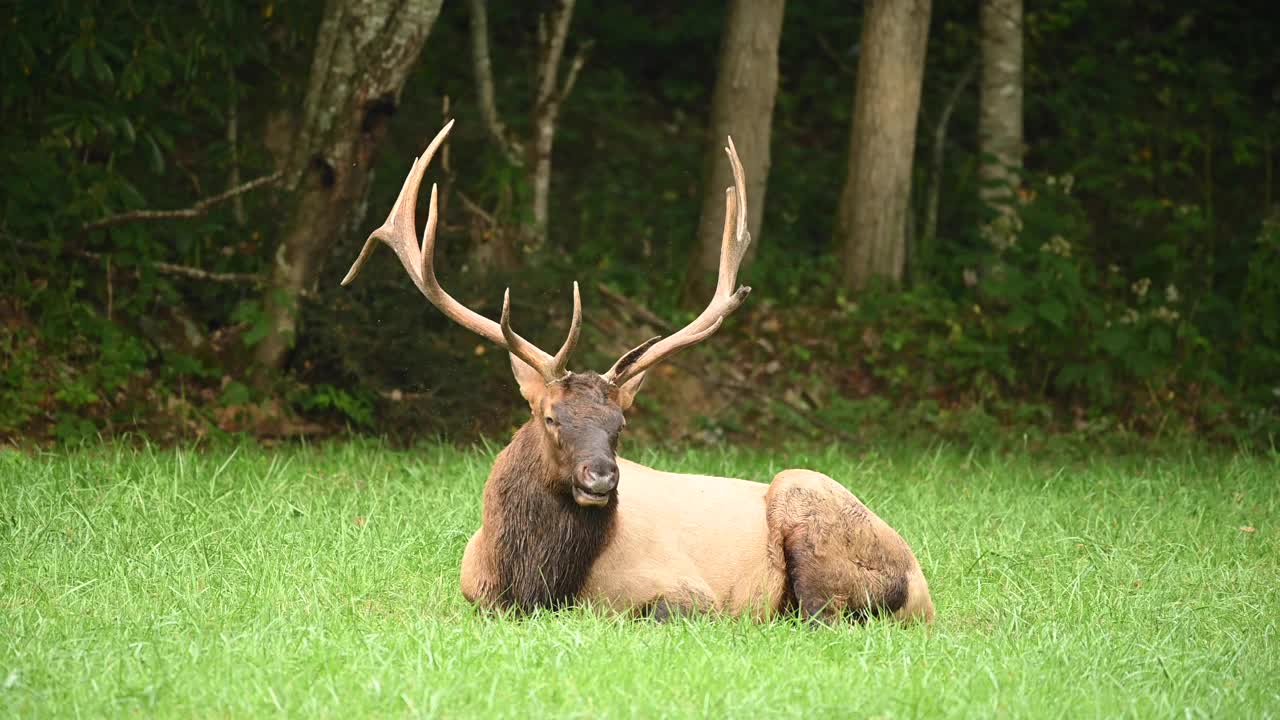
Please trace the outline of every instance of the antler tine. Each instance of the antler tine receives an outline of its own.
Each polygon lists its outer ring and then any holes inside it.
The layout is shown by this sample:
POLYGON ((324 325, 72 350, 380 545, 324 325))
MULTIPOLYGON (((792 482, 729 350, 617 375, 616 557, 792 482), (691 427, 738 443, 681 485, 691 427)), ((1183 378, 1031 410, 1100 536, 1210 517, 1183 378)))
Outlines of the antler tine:
POLYGON ((552 374, 560 378, 567 373, 567 363, 575 348, 580 335, 582 315, 582 308, 578 282, 574 280, 573 287, 573 313, 569 333, 560 349, 553 358, 552 369, 552 374))
POLYGON ((721 255, 716 292, 717 296, 730 292, 736 282, 736 275, 752 240, 746 224, 747 212, 747 200, 745 188, 745 174, 730 136, 728 142, 725 151, 729 159, 734 179, 734 188, 726 188, 726 218, 722 236, 721 255), (735 222, 731 224, 729 218, 735 217, 735 222), (736 200, 737 211, 732 210, 736 200))
POLYGON ((523 338, 512 330, 509 323, 509 291, 505 294, 501 323, 496 323, 464 306, 447 293, 439 283, 434 272, 434 252, 438 220, 438 189, 433 183, 426 226, 419 247, 416 229, 416 200, 425 169, 452 129, 453 121, 449 121, 438 133, 421 157, 416 158, 386 221, 368 237, 359 255, 340 284, 345 286, 355 278, 375 248, 377 239, 391 247, 422 294, 446 316, 460 325, 506 349, 537 370, 550 383, 564 375, 568 357, 577 341, 581 318, 581 305, 576 283, 574 315, 569 337, 555 358, 523 338))
POLYGON ((617 386, 646 370, 667 357, 714 334, 727 316, 741 306, 751 289, 748 285, 734 288, 739 268, 752 238, 746 228, 746 200, 745 175, 730 137, 726 149, 734 176, 734 186, 726 189, 725 216, 716 291, 707 308, 685 328, 661 340, 652 339, 623 355, 603 377, 617 386))
MULTIPOLYGON (((418 267, 419 277, 423 279, 432 278, 434 286, 438 287, 438 283, 434 283, 434 252, 436 233, 438 225, 438 189, 437 184, 433 182, 428 207, 428 217, 423 234, 418 267)), ((427 285, 419 285, 420 289, 426 294, 427 285)))
POLYGON ((500 321, 500 330, 504 339, 503 345, 511 353, 532 367, 538 370, 546 382, 552 382, 562 377, 562 373, 558 374, 554 371, 554 363, 553 358, 514 332, 510 325, 510 287, 504 291, 503 306, 500 321))
MULTIPOLYGON (((418 248, 416 228, 416 201, 422 179, 427 167, 437 150, 447 137, 453 125, 452 120, 439 131, 422 156, 415 159, 398 196, 385 222, 370 234, 357 258, 340 284, 344 287, 354 280, 376 247, 376 240, 380 239, 392 248, 410 276, 421 291, 426 292, 423 283, 423 251, 418 248)), ((433 185, 433 200, 429 214, 429 236, 434 235, 435 213, 435 190, 433 185)))

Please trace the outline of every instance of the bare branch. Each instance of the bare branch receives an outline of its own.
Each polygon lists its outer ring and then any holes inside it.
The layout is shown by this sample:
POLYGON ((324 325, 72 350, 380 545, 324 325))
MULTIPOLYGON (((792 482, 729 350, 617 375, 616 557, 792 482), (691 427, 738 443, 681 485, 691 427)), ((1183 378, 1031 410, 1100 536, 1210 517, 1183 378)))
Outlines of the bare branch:
MULTIPOLYGON (((244 284, 260 286, 265 284, 264 278, 258 274, 215 272, 195 267, 159 261, 147 263, 159 273, 204 281, 233 284, 244 284)), ((112 266, 109 254, 90 251, 72 247, 63 247, 61 252, 105 263, 110 274, 112 266)), ((7 236, 19 246, 51 252, 52 248, 42 244, 7 236)))
POLYGON ((574 9, 575 0, 559 0, 550 18, 550 35, 544 44, 538 70, 539 76, 539 87, 535 107, 540 107, 551 102, 557 97, 558 71, 574 9))
POLYGON ((489 41, 487 18, 486 0, 470 0, 470 25, 472 44, 473 64, 480 112, 487 131, 509 162, 516 166, 523 166, 523 149, 520 143, 509 133, 498 112, 496 105, 489 41))
POLYGON ((557 107, 570 95, 576 82, 578 75, 585 63, 587 55, 593 45, 592 41, 588 40, 579 45, 571 64, 564 83, 560 90, 557 94, 554 102, 557 107))
MULTIPOLYGON (((450 154, 450 146, 447 140, 441 149, 441 169, 445 174, 452 175, 452 170, 449 162, 450 154)), ((451 99, 449 95, 445 94, 442 99, 441 108, 441 120, 442 124, 447 123, 451 116, 451 99)))
POLYGON ((264 280, 260 275, 245 273, 231 273, 207 271, 200 268, 157 261, 150 263, 157 271, 166 274, 185 277, 198 280, 224 283, 264 285, 264 280))
POLYGON ((850 75, 856 74, 856 66, 851 64, 847 61, 846 57, 841 55, 831 44, 823 34, 819 33, 814 36, 818 46, 822 51, 839 69, 843 73, 850 75))
POLYGON ((459 190, 455 193, 462 204, 464 209, 471 215, 480 220, 483 225, 492 229, 500 227, 499 221, 493 214, 487 211, 463 192, 459 190))
POLYGON ((926 199, 926 210, 925 225, 920 245, 926 247, 931 246, 936 237, 945 146, 949 121, 956 105, 964 90, 971 82, 979 66, 979 58, 975 56, 964 69, 949 94, 935 126, 931 159, 932 163, 930 182, 926 199))
POLYGON ((664 333, 674 332, 677 328, 659 316, 649 308, 641 303, 613 290, 603 283, 597 283, 597 290, 609 300, 629 311, 641 320, 664 333))
MULTIPOLYGON (((228 188, 238 187, 242 183, 239 152, 239 140, 238 95, 234 73, 228 73, 232 92, 228 103, 226 135, 230 153, 231 167, 229 171, 228 182, 228 188)), ((238 195, 233 199, 233 216, 237 224, 242 227, 246 224, 246 218, 242 195, 238 195)))
POLYGON ((87 232, 132 222, 177 219, 188 219, 201 216, 214 206, 262 186, 275 182, 282 176, 282 171, 277 171, 271 174, 249 181, 217 195, 202 199, 189 208, 174 210, 137 210, 121 213, 82 225, 82 231, 87 232))

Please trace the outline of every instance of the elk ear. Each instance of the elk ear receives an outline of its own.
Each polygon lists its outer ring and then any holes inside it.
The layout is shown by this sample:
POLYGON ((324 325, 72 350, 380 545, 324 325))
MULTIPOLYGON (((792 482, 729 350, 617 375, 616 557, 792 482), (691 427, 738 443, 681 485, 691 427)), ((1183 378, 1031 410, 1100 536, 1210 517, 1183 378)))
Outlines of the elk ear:
POLYGON ((626 381, 618 390, 618 404, 622 411, 627 411, 632 405, 636 396, 644 382, 646 372, 642 372, 631 379, 626 381))
POLYGON ((518 384, 520 392, 533 409, 538 409, 547 385, 539 372, 513 354, 509 354, 513 374, 518 384))

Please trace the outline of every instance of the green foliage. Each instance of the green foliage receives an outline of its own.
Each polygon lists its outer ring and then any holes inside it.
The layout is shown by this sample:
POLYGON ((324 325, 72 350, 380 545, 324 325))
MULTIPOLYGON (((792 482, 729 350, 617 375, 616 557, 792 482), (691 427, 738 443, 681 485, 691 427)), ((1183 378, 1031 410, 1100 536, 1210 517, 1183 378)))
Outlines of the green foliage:
POLYGON ((1249 259, 1247 275, 1238 313, 1241 325, 1241 362, 1237 381, 1242 391, 1262 405, 1276 406, 1280 401, 1280 218, 1273 216, 1265 221, 1249 259))
POLYGON ((984 228, 984 236, 995 252, 978 252, 971 259, 975 265, 986 261, 988 269, 977 281, 976 312, 982 314, 986 340, 1008 349, 1009 370, 1020 373, 1022 385, 1083 394, 1081 399, 1106 408, 1117 403, 1117 386, 1161 392, 1178 382, 1180 375, 1196 377, 1203 372, 1205 341, 1179 311, 1182 298, 1176 285, 1143 277, 1130 280, 1112 263, 1099 270, 1100 261, 1088 255, 1088 240, 1093 234, 1079 202, 1072 195, 1073 177, 1049 177, 1042 183, 1028 182, 1021 192, 1023 198, 1009 214, 1000 214, 984 228))
MULTIPOLYGON (((1026 169, 1012 216, 993 219, 976 198, 978 94, 972 85, 958 98, 946 138, 938 235, 927 248, 913 231, 906 291, 840 295, 841 264, 830 236, 845 165, 862 7, 820 0, 787 10, 767 196, 755 260, 742 275, 756 293, 728 332, 754 334, 753 318, 771 318, 798 330, 777 357, 791 383, 831 400, 820 410, 836 428, 901 422, 926 431, 978 436, 1001 424, 1071 428, 1226 428, 1263 442, 1280 423, 1280 269, 1273 174, 1280 117, 1271 98, 1276 53, 1269 26, 1242 6, 1117 1, 1099 25, 1096 4, 1079 0, 1027 8, 1026 169)), ((266 190, 245 196, 243 221, 227 203, 194 220, 123 224, 84 233, 83 224, 129 210, 186 207, 227 187, 233 166, 247 179, 273 169, 288 142, 273 142, 305 88, 320 4, 295 2, 90 5, 57 0, 12 3, 2 12, 7 34, 0 54, 0 259, 13 281, 0 292, 0 433, 71 437, 137 428, 157 404, 182 406, 184 418, 267 401, 271 392, 311 417, 391 433, 506 431, 513 419, 506 359, 425 307, 384 250, 354 288, 336 285, 372 224, 357 211, 306 297, 288 382, 250 383, 248 352, 268 331, 257 286, 198 281, 158 270, 166 262, 217 272, 262 275, 270 266, 283 197, 266 190), (397 392, 418 402, 382 402, 397 392), (228 139, 235 108, 238 145, 228 139)), ((593 49, 556 127, 550 253, 531 270, 489 273, 476 258, 492 233, 521 228, 525 177, 488 139, 475 104, 466 3, 446 3, 379 153, 367 209, 379 217, 397 193, 407 161, 434 131, 444 96, 457 119, 449 175, 440 174, 443 214, 438 265, 446 286, 479 311, 496 317, 504 287, 511 285, 520 331, 553 346, 566 320, 568 282, 582 280, 589 317, 608 308, 591 287, 601 281, 678 323, 696 311, 678 304, 697 227, 707 111, 725 7, 714 3, 644 6, 584 1, 578 5, 568 49, 593 40, 593 49), (462 193, 499 221, 496 231, 458 202, 462 193)), ((935 4, 912 192, 918 222, 923 214, 937 121, 957 79, 977 54, 977 16, 971 4, 935 4)), ((512 131, 527 132, 539 3, 494 4, 490 17, 498 107, 512 131)), ((760 402, 737 417, 705 418, 706 425, 750 432, 760 402)), ((607 363, 605 347, 584 347, 582 367, 607 363)))
POLYGON ((25 426, 39 410, 42 394, 39 388, 31 383, 31 379, 37 376, 40 357, 35 339, 26 333, 2 329, 0 333, 0 427, 12 428, 25 426))
POLYGON ((212 271, 242 272, 260 267, 252 251, 258 232, 235 243, 238 228, 227 205, 195 220, 154 223, 125 223, 87 232, 82 226, 127 211, 184 207, 222 190, 232 164, 239 164, 246 179, 265 166, 262 145, 249 141, 234 149, 227 132, 232 104, 241 107, 242 136, 257 121, 251 100, 256 95, 287 96, 290 81, 261 82, 265 70, 286 70, 314 11, 285 2, 253 6, 226 2, 91 4, 57 1, 8 4, 2 14, 7 36, 0 49, 0 118, 7 130, 0 138, 0 256, 11 279, 0 300, 10 304, 5 342, 24 348, 5 368, 5 381, 0 387, 0 434, 48 421, 59 438, 71 440, 154 411, 146 406, 160 398, 124 390, 145 374, 180 388, 188 379, 173 369, 187 366, 198 379, 208 375, 207 358, 199 362, 166 332, 159 318, 178 307, 190 334, 228 321, 218 307, 230 305, 228 288, 206 283, 178 287, 156 270, 159 262, 177 263, 212 271))
POLYGON ((364 429, 370 428, 374 425, 373 401, 363 393, 353 393, 329 384, 322 384, 317 386, 303 388, 290 394, 289 401, 307 412, 324 412, 335 413, 354 426, 364 429))
MULTIPOLYGON (((954 288, 921 284, 903 292, 874 287, 853 302, 844 301, 839 318, 823 317, 818 323, 834 329, 842 355, 856 357, 856 376, 845 391, 851 395, 830 400, 822 416, 839 427, 883 427, 899 434, 921 428, 978 442, 997 434, 1001 425, 1020 429, 1061 426, 1089 435, 1120 426, 1130 430, 1173 431, 1172 425, 1201 427, 1237 441, 1268 443, 1280 425, 1259 391, 1257 411, 1230 409, 1232 392, 1218 371, 1224 355, 1195 323, 1185 293, 1168 277, 1127 276, 1120 266, 1090 254, 1096 233, 1068 176, 1027 177, 1009 213, 997 214, 983 227, 979 246, 955 257, 962 281, 954 288)), ((1238 356, 1252 361, 1260 382, 1276 366, 1257 361, 1275 353, 1274 328, 1264 323, 1270 311, 1246 312, 1259 343, 1238 356)), ((1256 291, 1248 302, 1265 304, 1276 283, 1261 277, 1276 256, 1265 233, 1255 252, 1256 291)))
POLYGON ((24 323, 0 330, 0 347, 5 350, 0 368, 0 423, 0 430, 21 427, 39 418, 45 418, 52 424, 55 436, 62 440, 72 440, 96 433, 99 420, 109 422, 127 416, 131 409, 117 407, 120 396, 143 371, 153 354, 142 341, 111 322, 105 322, 86 306, 64 305, 68 312, 46 316, 41 328, 57 339, 51 342, 33 333, 24 323), (60 351, 50 355, 50 347, 60 351))
POLYGON ((1101 349, 1130 355, 1133 373, 1160 372, 1159 364, 1190 364, 1190 373, 1226 386, 1254 349, 1242 342, 1244 327, 1261 308, 1241 305, 1259 226, 1273 202, 1269 166, 1274 163, 1272 141, 1280 127, 1280 116, 1260 88, 1268 83, 1272 43, 1265 28, 1243 7, 1176 3, 1159 6, 1123 1, 1113 7, 1115 22, 1097 27, 1087 3, 1070 3, 1028 15, 1029 42, 1038 61, 1029 65, 1029 80, 1043 99, 1041 107, 1029 106, 1028 136, 1035 139, 1030 158, 1051 172, 1073 174, 1094 231, 1078 240, 1100 271, 1114 265, 1129 281, 1152 280, 1146 309, 1131 301, 1129 307, 1143 315, 1157 311, 1160 291, 1171 284, 1182 299, 1179 323, 1153 324, 1126 329, 1101 349), (1087 39, 1078 33, 1083 26, 1091 29, 1087 39))
POLYGON ((219 401, 221 405, 229 407, 243 405, 250 403, 254 398, 254 394, 251 388, 246 384, 236 381, 231 381, 224 386, 219 396, 219 401))
MULTIPOLYGON (((231 321, 247 328, 241 337, 241 341, 245 347, 251 347, 262 341, 269 332, 269 321, 261 300, 256 298, 246 298, 237 303, 230 314, 231 321)), ((283 293, 281 292, 274 296, 277 301, 284 301, 283 293)))

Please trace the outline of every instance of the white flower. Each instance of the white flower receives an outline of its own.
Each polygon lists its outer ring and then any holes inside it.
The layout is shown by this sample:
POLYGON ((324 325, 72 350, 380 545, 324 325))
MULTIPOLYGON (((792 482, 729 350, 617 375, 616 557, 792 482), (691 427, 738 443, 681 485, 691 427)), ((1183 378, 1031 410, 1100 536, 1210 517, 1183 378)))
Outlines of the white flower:
POLYGON ((1049 241, 1043 244, 1040 248, 1042 252, 1046 252, 1068 258, 1071 256, 1071 244, 1062 235, 1054 235, 1049 241))
POLYGON ((1016 245, 1018 241, 1018 233, 1021 229, 1021 223, 1017 216, 1005 214, 998 217, 982 228, 982 233, 985 239, 998 251, 1004 251, 1016 245))
POLYGON ((1165 296, 1166 302, 1173 304, 1178 302, 1180 297, 1177 288, 1171 283, 1165 288, 1165 296))
POLYGON ((1131 290, 1141 299, 1145 297, 1150 288, 1151 282, 1149 278, 1143 277, 1138 280, 1131 285, 1131 290))

